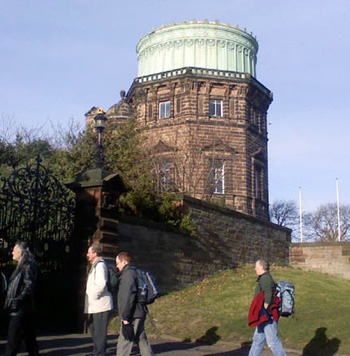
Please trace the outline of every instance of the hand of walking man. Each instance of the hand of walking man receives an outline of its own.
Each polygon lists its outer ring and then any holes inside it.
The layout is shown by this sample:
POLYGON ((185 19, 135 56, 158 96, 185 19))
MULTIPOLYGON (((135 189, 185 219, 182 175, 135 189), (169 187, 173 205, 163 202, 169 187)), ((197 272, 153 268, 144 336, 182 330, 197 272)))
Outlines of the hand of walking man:
POLYGON ((135 336, 134 337, 134 332, 132 324, 128 323, 126 325, 123 321, 122 328, 122 332, 125 339, 129 341, 133 341, 135 336))

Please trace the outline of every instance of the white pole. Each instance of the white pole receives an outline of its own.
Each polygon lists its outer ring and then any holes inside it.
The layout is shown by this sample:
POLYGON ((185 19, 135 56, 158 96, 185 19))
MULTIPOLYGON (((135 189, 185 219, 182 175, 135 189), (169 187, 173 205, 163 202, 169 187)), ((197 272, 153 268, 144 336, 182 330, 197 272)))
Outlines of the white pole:
POLYGON ((300 221, 300 241, 303 242, 303 222, 302 205, 302 194, 301 187, 299 187, 299 205, 300 221))
POLYGON ((339 194, 339 187, 338 178, 336 178, 336 187, 337 205, 337 210, 338 228, 338 241, 341 241, 341 232, 340 215, 340 211, 339 194))

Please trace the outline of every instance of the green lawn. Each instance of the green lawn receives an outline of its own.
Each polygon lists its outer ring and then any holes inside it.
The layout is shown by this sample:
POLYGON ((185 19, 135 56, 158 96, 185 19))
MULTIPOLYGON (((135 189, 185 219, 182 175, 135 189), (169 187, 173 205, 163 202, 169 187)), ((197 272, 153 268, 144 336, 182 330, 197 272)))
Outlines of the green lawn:
MULTIPOLYGON (((148 308, 155 321, 155 327, 148 322, 147 329, 149 333, 175 336, 185 340, 190 340, 194 341, 198 339, 213 343, 217 341, 228 341, 240 344, 251 341, 254 329, 249 327, 247 323, 248 310, 254 292, 256 277, 253 265, 246 265, 234 270, 228 270, 181 291, 171 293, 159 299, 148 308)), ((350 355, 350 310, 349 303, 350 282, 322 274, 286 267, 272 266, 271 272, 275 280, 286 279, 292 282, 296 288, 296 311, 294 317, 281 318, 279 324, 280 336, 285 347, 301 350, 312 340, 313 348, 325 349, 328 339, 332 339, 328 345, 335 348, 340 340, 339 354, 350 355), (318 329, 318 340, 313 339, 318 329)))

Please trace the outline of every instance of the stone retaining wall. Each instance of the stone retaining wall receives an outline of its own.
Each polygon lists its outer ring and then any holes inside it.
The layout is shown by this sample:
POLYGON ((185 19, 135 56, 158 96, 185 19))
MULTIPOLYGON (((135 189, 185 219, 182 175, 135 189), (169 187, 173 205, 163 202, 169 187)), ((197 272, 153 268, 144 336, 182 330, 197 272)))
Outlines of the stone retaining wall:
POLYGON ((299 267, 306 270, 310 270, 325 273, 349 280, 350 280, 350 242, 329 242, 327 243, 302 243, 292 244, 290 248, 290 265, 292 266, 299 267))
POLYGON ((286 266, 289 262, 289 247, 291 239, 291 230, 257 218, 225 208, 210 204, 200 200, 185 196, 183 200, 184 207, 191 213, 192 218, 197 224, 197 234, 199 239, 210 248, 214 249, 220 259, 228 265, 236 263, 253 263, 259 258, 265 258, 274 263, 286 266))
POLYGON ((113 259, 117 253, 123 250, 132 251, 138 266, 148 270, 154 274, 158 283, 163 291, 178 289, 210 276, 223 269, 233 268, 242 263, 252 263, 257 259, 263 257, 267 258, 272 262, 282 265, 288 264, 290 235, 290 230, 272 224, 241 213, 202 202, 194 198, 184 197, 183 204, 186 210, 191 212, 192 218, 196 225, 196 234, 192 235, 187 232, 172 228, 165 224, 161 224, 130 217, 120 216, 118 221, 113 221, 109 218, 102 218, 100 230, 103 236, 101 242, 104 247, 104 255, 113 259))

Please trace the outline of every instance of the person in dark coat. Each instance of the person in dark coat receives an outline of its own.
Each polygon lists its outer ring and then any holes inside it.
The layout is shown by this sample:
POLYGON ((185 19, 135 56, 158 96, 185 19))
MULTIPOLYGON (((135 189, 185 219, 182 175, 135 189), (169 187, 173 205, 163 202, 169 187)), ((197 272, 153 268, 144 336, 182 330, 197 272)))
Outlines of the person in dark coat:
POLYGON ((13 259, 19 263, 10 278, 4 305, 5 310, 9 313, 8 338, 5 352, 5 356, 16 356, 21 346, 21 341, 24 340, 27 350, 29 356, 38 356, 39 354, 34 328, 34 295, 37 273, 37 269, 34 257, 27 246, 26 242, 17 242, 12 251, 13 259))
POLYGON ((132 350, 134 341, 138 346, 140 350, 141 356, 154 356, 153 352, 147 338, 144 327, 147 310, 145 306, 137 302, 138 282, 137 268, 132 263, 132 256, 127 252, 120 252, 116 258, 116 265, 121 273, 118 294, 118 313, 121 320, 121 326, 117 346, 117 356, 129 356, 132 350))

